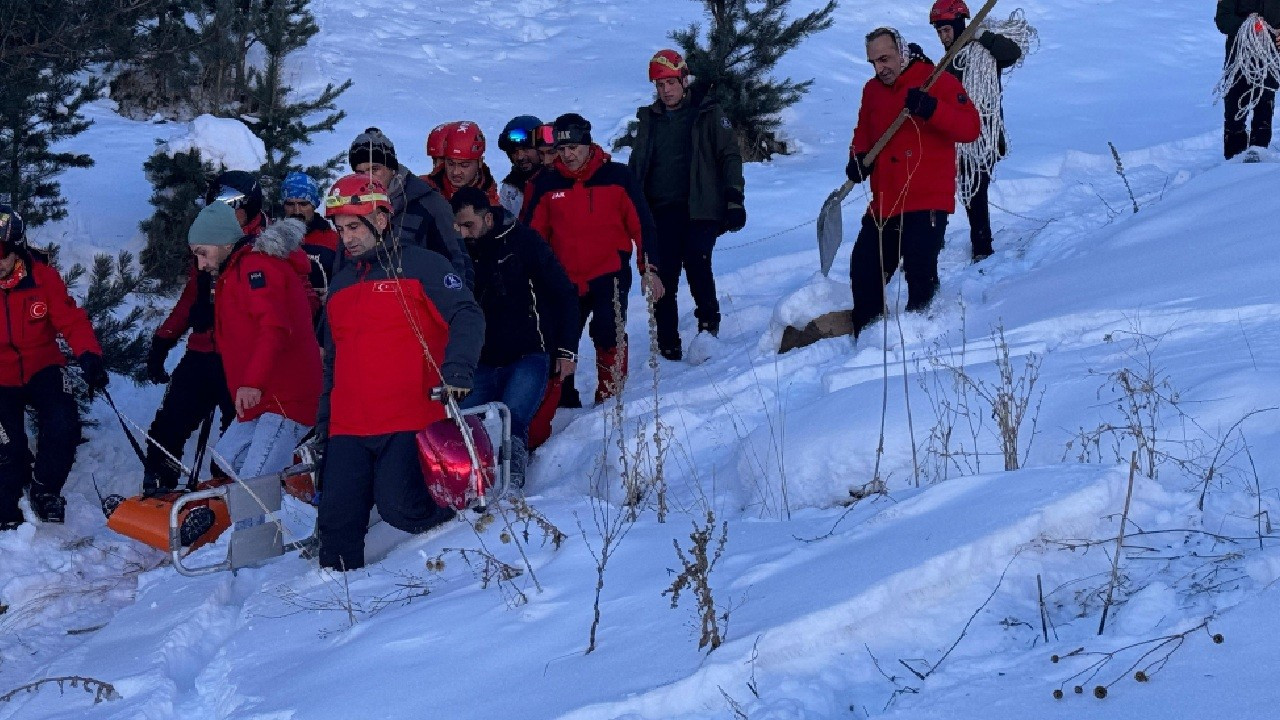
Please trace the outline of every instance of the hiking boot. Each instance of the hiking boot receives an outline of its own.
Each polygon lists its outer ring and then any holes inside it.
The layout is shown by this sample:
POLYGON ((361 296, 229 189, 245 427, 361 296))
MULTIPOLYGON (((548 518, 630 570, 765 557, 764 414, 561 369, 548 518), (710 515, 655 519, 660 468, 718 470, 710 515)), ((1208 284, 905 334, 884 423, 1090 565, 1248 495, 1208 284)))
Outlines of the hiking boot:
POLYGON ((700 333, 705 332, 716 338, 720 330, 720 316, 717 314, 714 319, 708 320, 700 320, 698 323, 698 332, 700 333))
POLYGON ((11 530, 15 530, 21 526, 24 521, 21 520, 17 521, 10 521, 0 522, 0 532, 11 530))
POLYGON ((659 352, 662 357, 669 361, 678 362, 683 359, 683 353, 682 348, 679 344, 668 347, 660 347, 659 352))
POLYGON ((61 524, 65 522, 65 499, 59 495, 44 493, 33 493, 30 498, 32 508, 38 519, 46 523, 61 524))

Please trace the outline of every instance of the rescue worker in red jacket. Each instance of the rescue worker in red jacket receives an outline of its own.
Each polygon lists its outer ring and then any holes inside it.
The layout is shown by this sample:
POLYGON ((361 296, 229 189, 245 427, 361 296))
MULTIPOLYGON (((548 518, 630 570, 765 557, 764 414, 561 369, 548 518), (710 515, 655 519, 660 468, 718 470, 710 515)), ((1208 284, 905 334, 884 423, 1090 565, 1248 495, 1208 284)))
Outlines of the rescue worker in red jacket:
MULTIPOLYGON (((173 309, 154 334, 147 362, 148 377, 154 384, 169 384, 150 427, 143 481, 143 492, 150 494, 171 491, 177 487, 180 468, 168 460, 168 456, 181 457, 188 438, 216 409, 220 412, 221 431, 227 428, 235 414, 232 397, 227 391, 223 365, 214 343, 213 277, 211 273, 200 271, 193 260, 185 287, 173 309), (186 350, 171 376, 165 369, 166 358, 185 334, 187 338, 186 350)), ((233 209, 244 236, 256 235, 267 226, 261 185, 256 175, 241 171, 226 171, 211 184, 205 203, 221 202, 233 209)))
POLYGON ((852 252, 851 267, 854 337, 885 311, 884 286, 902 261, 908 288, 907 311, 923 311, 938 289, 937 260, 942 248, 948 216, 955 208, 956 178, 956 144, 977 140, 980 132, 979 115, 958 79, 943 72, 929 91, 920 89, 935 67, 894 29, 881 27, 866 36, 866 50, 876 76, 865 84, 846 174, 854 184, 870 177, 871 202, 852 252), (869 168, 865 157, 905 107, 910 116, 869 168))
POLYGON ((286 219, 272 225, 257 236, 245 236, 230 206, 215 202, 202 210, 189 231, 188 242, 201 270, 214 274, 217 303, 215 340, 225 367, 227 387, 234 399, 236 417, 216 445, 214 457, 234 477, 253 477, 282 470, 290 464, 295 448, 314 424, 322 380, 319 350, 312 323, 312 292, 305 277, 310 263, 300 248, 305 229, 300 220, 286 219))
MULTIPOLYGON (((590 317, 589 333, 596 347, 597 383, 595 401, 599 403, 619 392, 626 380, 628 363, 625 330, 627 300, 633 279, 628 264, 634 246, 644 288, 657 300, 663 296, 663 285, 657 274, 658 260, 653 257, 655 225, 637 181, 625 165, 612 161, 610 155, 592 141, 590 123, 578 114, 565 114, 554 122, 557 159, 551 170, 539 174, 524 212, 527 223, 548 241, 579 293, 579 338, 590 317), (624 327, 617 327, 615 315, 620 315, 624 327)), ((560 407, 581 407, 581 400, 570 375, 563 384, 560 407)))
POLYGON ((281 195, 285 217, 297 219, 304 224, 306 231, 301 247, 310 260, 309 282, 321 301, 325 298, 334 267, 338 242, 337 233, 322 214, 318 212, 321 202, 320 190, 314 180, 305 173, 296 171, 288 173, 281 184, 281 195))
POLYGON ((484 135, 478 125, 469 121, 461 121, 451 125, 443 139, 445 157, 443 165, 433 173, 422 178, 443 195, 450 202, 456 190, 463 187, 473 187, 484 191, 493 204, 497 205, 499 197, 498 185, 484 159, 487 143, 484 135))
POLYGON ((24 223, 20 215, 6 205, 0 205, 0 299, 5 317, 0 326, 0 531, 16 528, 24 519, 18 503, 25 487, 30 486, 30 507, 40 521, 59 523, 65 520, 65 500, 60 494, 74 462, 80 438, 80 419, 64 355, 58 344, 58 335, 65 339, 77 359, 91 392, 106 387, 108 380, 99 345, 87 315, 70 296, 60 274, 27 246, 24 223), (37 448, 33 470, 26 432, 26 408, 33 408, 38 429, 37 448))
POLYGON ((317 522, 320 566, 345 571, 364 566, 364 539, 372 506, 392 526, 410 533, 422 533, 454 517, 454 510, 437 506, 427 489, 418 457, 415 434, 446 415, 443 405, 429 397, 440 386, 460 400, 469 391, 485 335, 484 315, 458 272, 445 257, 424 248, 398 243, 391 224, 392 208, 385 187, 367 175, 357 174, 338 179, 326 198, 326 212, 338 229, 347 257, 334 278, 325 312, 324 381, 315 436, 322 442, 321 490, 317 522))

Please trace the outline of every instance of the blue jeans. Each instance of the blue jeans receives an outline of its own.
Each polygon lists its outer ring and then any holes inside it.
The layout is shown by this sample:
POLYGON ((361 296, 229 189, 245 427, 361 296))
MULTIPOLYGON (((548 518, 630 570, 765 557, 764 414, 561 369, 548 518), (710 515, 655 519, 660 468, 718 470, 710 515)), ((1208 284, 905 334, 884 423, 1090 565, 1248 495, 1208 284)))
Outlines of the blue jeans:
POLYGON ((463 410, 496 401, 502 402, 509 408, 512 418, 512 437, 527 442, 529 425, 543 398, 550 371, 550 358, 548 354, 538 353, 525 355, 511 364, 500 367, 481 365, 475 371, 472 390, 460 405, 463 410))

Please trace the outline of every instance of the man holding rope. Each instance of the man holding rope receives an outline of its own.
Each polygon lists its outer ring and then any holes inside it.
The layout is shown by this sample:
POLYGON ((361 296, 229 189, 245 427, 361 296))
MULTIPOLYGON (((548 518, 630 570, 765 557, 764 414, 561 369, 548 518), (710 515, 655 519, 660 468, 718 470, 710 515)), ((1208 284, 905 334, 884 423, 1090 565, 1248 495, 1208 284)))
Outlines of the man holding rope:
POLYGON ((957 78, 941 73, 931 88, 921 89, 933 73, 934 65, 910 48, 896 29, 881 27, 866 36, 867 60, 874 66, 875 76, 865 84, 846 174, 854 184, 870 177, 871 203, 852 252, 851 271, 854 337, 885 311, 884 286, 902 261, 908 288, 907 312, 926 308, 938 288, 937 265, 949 214, 955 210, 956 172, 956 144, 975 141, 980 133, 980 116, 957 78), (867 158, 877 141, 888 133, 905 108, 910 115, 870 164, 867 158))
POLYGON ((1280 38, 1274 32, 1280 25, 1280 0, 1218 0, 1215 18, 1216 26, 1226 37, 1226 53, 1225 72, 1220 88, 1223 92, 1225 118, 1224 127, 1224 157, 1230 159, 1252 147, 1266 148, 1271 142, 1277 78, 1280 38), (1252 129, 1245 127, 1252 106, 1252 129))
POLYGON ((484 315, 455 267, 443 256, 414 245, 400 245, 392 229, 392 204, 383 185, 368 175, 356 174, 337 180, 325 200, 327 214, 336 224, 347 260, 334 277, 325 311, 326 332, 322 394, 315 433, 323 445, 318 516, 319 561, 322 567, 345 571, 364 567, 364 541, 371 508, 376 504, 383 521, 411 534, 424 532, 453 518, 453 510, 436 506, 426 487, 418 457, 414 434, 446 416, 444 406, 429 396, 439 386, 461 401, 471 388, 485 333, 484 315))

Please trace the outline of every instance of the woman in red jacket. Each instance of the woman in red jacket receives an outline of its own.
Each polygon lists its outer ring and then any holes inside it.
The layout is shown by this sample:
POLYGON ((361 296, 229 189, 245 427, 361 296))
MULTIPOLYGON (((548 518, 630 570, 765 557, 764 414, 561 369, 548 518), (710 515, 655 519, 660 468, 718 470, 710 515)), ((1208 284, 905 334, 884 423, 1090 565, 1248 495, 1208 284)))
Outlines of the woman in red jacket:
POLYGON ((81 434, 78 407, 69 389, 75 385, 65 370, 66 360, 56 338, 61 335, 77 357, 90 391, 107 387, 107 377, 101 357, 102 352, 87 315, 70 296, 59 274, 27 247, 22 218, 8 206, 0 205, 0 300, 4 317, 0 324, 0 531, 15 528, 24 521, 18 502, 25 486, 30 486, 31 509, 42 522, 64 522, 66 501, 60 495, 74 461, 81 434), (38 428, 37 453, 33 469, 26 433, 26 407, 34 408, 38 428))
POLYGON ((854 337, 886 309, 883 288, 901 261, 908 287, 907 312, 926 308, 938 289, 937 260, 943 245, 948 216, 955 208, 956 144, 977 140, 980 132, 979 115, 958 79, 943 72, 928 92, 921 88, 935 68, 916 47, 907 45, 896 29, 880 28, 867 35, 867 56, 877 75, 865 84, 846 174, 855 184, 870 176, 872 200, 851 256, 854 337), (905 108, 911 115, 869 168, 864 158, 905 108))
POLYGON ((305 229, 301 222, 290 218, 272 225, 255 238, 245 238, 231 208, 216 202, 201 210, 187 237, 200 269, 214 273, 217 304, 215 336, 237 415, 216 446, 215 456, 236 477, 252 477, 281 470, 290 464, 295 447, 315 422, 321 386, 320 352, 312 326, 312 296, 305 278, 310 262, 300 248, 305 229))

